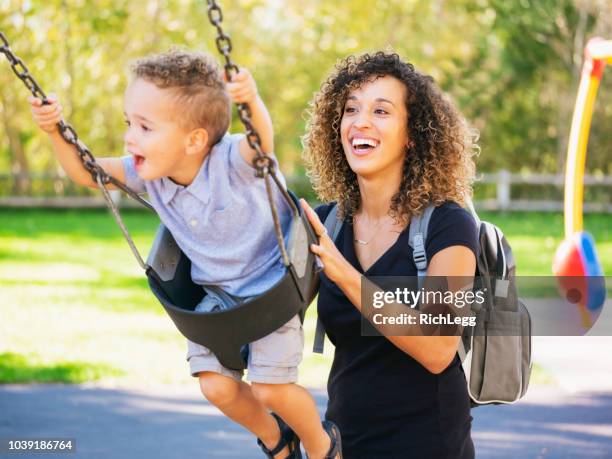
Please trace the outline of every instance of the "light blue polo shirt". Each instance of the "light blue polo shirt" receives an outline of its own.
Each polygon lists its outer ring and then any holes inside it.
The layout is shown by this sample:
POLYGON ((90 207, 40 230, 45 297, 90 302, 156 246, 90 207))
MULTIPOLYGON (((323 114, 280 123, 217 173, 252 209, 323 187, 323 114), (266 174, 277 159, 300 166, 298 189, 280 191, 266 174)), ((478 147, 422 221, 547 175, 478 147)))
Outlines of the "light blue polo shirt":
MULTIPOLYGON (((150 201, 163 223, 171 232, 180 248, 192 262, 191 275, 196 284, 218 286, 228 293, 240 297, 258 295, 275 284, 285 273, 275 235, 273 221, 263 179, 255 177, 255 169, 243 159, 239 152, 238 144, 244 135, 227 135, 214 145, 193 182, 187 186, 178 185, 167 177, 156 180, 144 180, 137 176, 132 155, 122 158, 125 171, 126 184, 138 193, 148 193, 150 201)), ((291 219, 291 211, 277 187, 273 184, 274 196, 284 234, 287 232, 291 219)), ((279 180, 285 185, 285 179, 277 169, 279 180)))

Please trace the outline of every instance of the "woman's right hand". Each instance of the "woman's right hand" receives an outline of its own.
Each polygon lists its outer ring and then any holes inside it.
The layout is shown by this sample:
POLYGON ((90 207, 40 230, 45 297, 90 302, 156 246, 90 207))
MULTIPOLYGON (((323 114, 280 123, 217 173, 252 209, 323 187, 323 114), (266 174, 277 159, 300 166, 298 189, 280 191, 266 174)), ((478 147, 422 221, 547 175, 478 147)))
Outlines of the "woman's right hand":
POLYGON ((33 118, 37 125, 44 131, 50 134, 59 131, 58 124, 62 119, 62 107, 55 95, 51 95, 47 98, 48 104, 43 104, 42 100, 31 95, 28 100, 31 106, 31 110, 33 118))
POLYGON ((311 244, 310 249, 313 253, 319 257, 323 265, 323 270, 329 279, 340 286, 342 280, 350 273, 357 273, 355 269, 344 257, 337 248, 334 242, 328 234, 325 227, 314 210, 308 204, 304 199, 300 199, 301 205, 315 232, 319 239, 319 244, 311 244))

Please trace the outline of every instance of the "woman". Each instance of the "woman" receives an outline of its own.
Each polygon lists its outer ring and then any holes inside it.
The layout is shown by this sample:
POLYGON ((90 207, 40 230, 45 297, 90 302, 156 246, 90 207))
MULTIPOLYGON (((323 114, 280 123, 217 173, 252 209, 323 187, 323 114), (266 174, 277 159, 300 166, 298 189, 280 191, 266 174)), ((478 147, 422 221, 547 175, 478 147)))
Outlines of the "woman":
POLYGON ((471 436, 470 402, 464 374, 457 353, 459 336, 361 336, 361 276, 416 276, 417 271, 408 242, 409 221, 432 203, 436 206, 430 221, 426 247, 429 276, 474 276, 477 250, 477 227, 472 217, 462 206, 470 195, 474 171, 472 139, 464 120, 436 86, 432 78, 418 73, 412 65, 401 61, 398 55, 379 52, 371 55, 351 56, 341 61, 316 95, 305 141, 305 161, 315 190, 324 202, 336 202, 343 225, 334 245, 322 224, 333 204, 320 206, 315 212, 303 201, 303 206, 319 238, 319 244, 311 246, 324 264, 317 311, 336 350, 328 382, 329 403, 325 417, 340 427, 344 457, 348 459, 411 458, 474 458, 474 449, 471 436))

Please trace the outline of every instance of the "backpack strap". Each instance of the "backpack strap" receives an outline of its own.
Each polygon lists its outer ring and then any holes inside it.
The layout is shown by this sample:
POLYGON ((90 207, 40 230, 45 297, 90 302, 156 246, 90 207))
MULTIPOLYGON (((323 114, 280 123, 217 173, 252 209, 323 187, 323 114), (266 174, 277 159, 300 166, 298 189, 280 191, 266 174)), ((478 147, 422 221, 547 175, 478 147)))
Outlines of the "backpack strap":
POLYGON ((323 354, 324 350, 325 329, 319 317, 317 317, 317 320, 314 341, 313 348, 313 352, 316 353, 323 354))
MULTIPOLYGON (((329 236, 332 240, 335 243, 342 226, 342 222, 337 218, 338 210, 338 204, 333 204, 331 209, 324 222, 325 229, 326 229, 329 236)), ((317 316, 317 321, 315 334, 313 348, 313 352, 323 354, 324 348, 325 330, 321 320, 317 316)))
POLYGON ((338 210, 338 205, 334 203, 330 211, 325 220, 324 225, 331 239, 335 242, 338 235, 342 227, 342 222, 337 218, 338 210))
POLYGON ((418 285, 419 289, 422 288, 426 274, 428 263, 425 247, 425 243, 427 238, 428 228, 429 222, 435 208, 434 204, 430 204, 423 212, 422 214, 414 216, 411 219, 409 231, 409 245, 413 250, 413 259, 418 271, 418 285))

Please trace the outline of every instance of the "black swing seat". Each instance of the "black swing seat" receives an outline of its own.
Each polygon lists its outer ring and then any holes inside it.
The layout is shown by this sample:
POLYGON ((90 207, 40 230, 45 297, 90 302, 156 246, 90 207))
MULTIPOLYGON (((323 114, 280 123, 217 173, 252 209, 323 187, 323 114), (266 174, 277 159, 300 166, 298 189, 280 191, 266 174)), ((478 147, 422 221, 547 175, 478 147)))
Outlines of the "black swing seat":
POLYGON ((162 223, 159 227, 147 263, 149 267, 146 272, 151 290, 161 303, 179 331, 188 339, 209 348, 226 368, 238 370, 246 368, 246 360, 241 351, 243 346, 267 335, 279 328, 299 313, 302 321, 307 308, 314 298, 318 288, 318 276, 315 258, 309 248, 310 244, 317 242, 314 232, 293 194, 291 199, 296 203, 299 214, 294 216, 290 225, 286 246, 290 262, 283 277, 271 288, 259 296, 230 309, 206 313, 193 311, 204 295, 203 287, 191 281, 191 262, 179 248, 171 234, 162 223))

